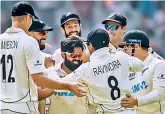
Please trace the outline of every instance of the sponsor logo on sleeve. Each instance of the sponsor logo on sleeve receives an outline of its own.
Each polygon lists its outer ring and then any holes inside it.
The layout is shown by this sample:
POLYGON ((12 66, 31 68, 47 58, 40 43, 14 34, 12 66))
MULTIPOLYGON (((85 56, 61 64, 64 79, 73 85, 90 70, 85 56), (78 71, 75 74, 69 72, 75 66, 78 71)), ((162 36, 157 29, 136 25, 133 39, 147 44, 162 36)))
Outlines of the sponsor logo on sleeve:
POLYGON ((133 93, 137 93, 136 92, 144 90, 148 88, 148 86, 146 82, 147 81, 143 81, 139 83, 132 86, 133 93))
POLYGON ((131 80, 135 79, 135 73, 130 73, 129 76, 129 80, 131 80))
POLYGON ((34 66, 42 65, 42 61, 41 63, 38 59, 35 65, 34 63, 34 66))

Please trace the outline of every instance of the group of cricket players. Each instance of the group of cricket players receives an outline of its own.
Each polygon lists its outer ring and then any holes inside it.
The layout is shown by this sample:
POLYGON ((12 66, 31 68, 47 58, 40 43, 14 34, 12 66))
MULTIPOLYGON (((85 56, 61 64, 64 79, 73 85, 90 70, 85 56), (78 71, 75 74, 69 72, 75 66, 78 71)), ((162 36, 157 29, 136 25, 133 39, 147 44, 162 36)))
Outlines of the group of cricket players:
POLYGON ((48 32, 53 32, 54 29, 45 24, 40 18, 36 16, 32 7, 28 2, 18 2, 13 6, 11 14, 12 18, 12 27, 7 29, 6 32, 0 35, 0 61, 1 87, 1 113, 4 114, 54 114, 165 114, 165 64, 164 59, 154 52, 150 46, 150 41, 148 35, 143 31, 134 29, 134 30, 127 31, 127 21, 126 17, 118 12, 111 13, 105 20, 99 20, 104 25, 104 29, 99 28, 89 31, 87 38, 83 38, 81 34, 83 31, 81 23, 81 19, 78 14, 72 13, 68 13, 61 15, 61 31, 66 37, 60 44, 60 48, 54 51, 53 55, 42 52, 45 48, 52 48, 46 41, 48 37, 48 32), (70 87, 61 86, 66 84, 70 87), (57 86, 54 85, 58 82, 57 86))

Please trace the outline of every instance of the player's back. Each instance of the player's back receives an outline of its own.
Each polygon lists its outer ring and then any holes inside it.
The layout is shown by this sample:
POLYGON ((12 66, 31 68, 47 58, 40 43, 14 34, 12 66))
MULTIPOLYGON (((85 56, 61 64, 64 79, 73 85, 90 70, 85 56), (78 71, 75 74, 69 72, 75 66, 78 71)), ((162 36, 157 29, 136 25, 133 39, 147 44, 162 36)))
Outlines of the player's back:
MULTIPOLYGON (((33 47, 32 46, 36 46, 37 42, 35 39, 27 35, 23 30, 16 28, 9 28, 6 32, 1 35, 0 36, 0 43, 1 47, 0 52, 1 58, 0 68, 2 69, 0 74, 2 74, 0 82, 1 81, 2 82, 1 87, 1 101, 13 103, 20 102, 37 101, 37 95, 36 86, 33 81, 29 71, 30 69, 31 73, 35 73, 37 69, 37 65, 41 65, 40 60, 36 61, 36 64, 34 64, 34 60, 31 55, 32 54, 29 50, 33 47), (36 69, 33 68, 36 65, 36 69)), ((39 54, 35 56, 39 56, 39 54)), ((34 47, 34 48, 38 48, 36 47, 34 47)))
POLYGON ((86 76, 81 78, 83 79, 85 84, 88 86, 89 92, 89 101, 91 105, 96 105, 97 107, 96 112, 118 112, 125 109, 121 107, 120 103, 122 98, 124 98, 125 97, 127 93, 131 93, 131 88, 129 84, 128 76, 129 66, 130 56, 129 56, 122 52, 117 52, 114 54, 110 54, 108 50, 108 52, 105 52, 105 49, 100 50, 100 53, 93 53, 90 58, 90 62, 83 65, 84 66, 89 70, 82 74, 78 74, 80 75, 84 75, 86 76))

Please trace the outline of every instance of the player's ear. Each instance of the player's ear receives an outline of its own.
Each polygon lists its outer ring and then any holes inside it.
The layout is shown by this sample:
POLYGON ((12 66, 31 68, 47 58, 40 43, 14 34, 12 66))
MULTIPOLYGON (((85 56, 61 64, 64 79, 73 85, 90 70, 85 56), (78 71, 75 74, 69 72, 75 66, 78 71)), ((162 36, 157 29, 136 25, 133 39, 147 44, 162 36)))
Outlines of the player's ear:
POLYGON ((127 26, 125 26, 121 29, 123 29, 123 33, 125 33, 127 28, 127 26))
POLYGON ((65 53, 61 52, 61 55, 64 60, 65 58, 65 53))
POLYGON ((139 44, 135 44, 135 48, 140 48, 141 46, 139 44))
POLYGON ((94 51, 95 51, 95 48, 94 47, 91 43, 88 45, 91 50, 94 51))
POLYGON ((61 27, 61 32, 64 33, 65 33, 65 31, 63 27, 61 27))
POLYGON ((82 31, 82 25, 80 23, 80 28, 82 31))

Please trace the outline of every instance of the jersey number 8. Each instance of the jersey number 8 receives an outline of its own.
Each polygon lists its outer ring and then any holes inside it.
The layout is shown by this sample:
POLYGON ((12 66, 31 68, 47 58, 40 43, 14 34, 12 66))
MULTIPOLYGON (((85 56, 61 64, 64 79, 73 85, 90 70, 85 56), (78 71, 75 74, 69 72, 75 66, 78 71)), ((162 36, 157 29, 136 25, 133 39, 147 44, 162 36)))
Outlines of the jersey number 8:
POLYGON ((120 98, 120 89, 116 86, 118 86, 118 82, 116 78, 114 76, 110 76, 108 79, 108 84, 111 89, 111 92, 110 92, 112 100, 117 100, 115 99, 120 98), (117 91, 117 96, 115 96, 115 93, 113 92, 117 91), (113 80, 114 84, 112 86, 112 82, 113 80))

